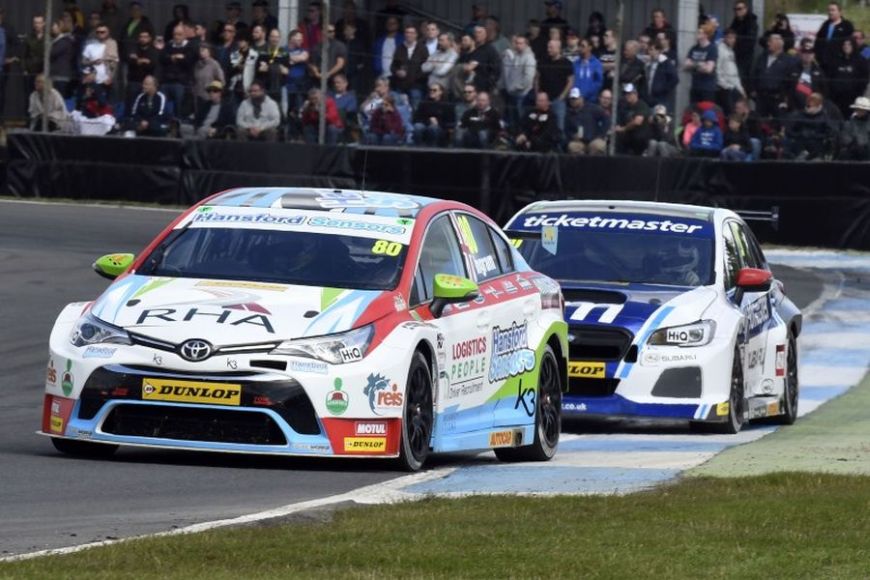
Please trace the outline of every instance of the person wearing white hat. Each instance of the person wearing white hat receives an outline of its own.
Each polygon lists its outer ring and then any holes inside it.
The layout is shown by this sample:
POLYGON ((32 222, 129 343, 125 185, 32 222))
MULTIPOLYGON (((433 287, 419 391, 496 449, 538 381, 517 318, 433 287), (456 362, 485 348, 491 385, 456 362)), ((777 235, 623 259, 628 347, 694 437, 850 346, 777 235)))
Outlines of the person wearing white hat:
POLYGON ((616 128, 615 127, 617 153, 625 154, 642 155, 648 147, 650 132, 649 122, 650 112, 649 106, 643 101, 639 99, 638 90, 635 85, 629 83, 623 86, 624 99, 619 103, 616 128))
POLYGON ((851 106, 853 113, 850 118, 845 124, 840 135, 840 146, 838 158, 843 160, 864 161, 870 161, 870 98, 862 96, 857 98, 851 106))

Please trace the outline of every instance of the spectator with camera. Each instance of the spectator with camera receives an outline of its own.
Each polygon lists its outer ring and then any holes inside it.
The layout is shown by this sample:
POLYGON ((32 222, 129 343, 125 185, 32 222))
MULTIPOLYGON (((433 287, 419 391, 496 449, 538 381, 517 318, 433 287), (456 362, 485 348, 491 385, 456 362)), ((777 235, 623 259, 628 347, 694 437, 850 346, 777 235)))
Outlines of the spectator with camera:
POLYGON ((365 136, 367 144, 376 145, 396 146, 404 143, 405 133, 404 123, 397 109, 396 100, 393 95, 388 94, 382 98, 381 104, 373 113, 365 136))
MULTIPOLYGON (((301 121, 303 136, 306 143, 313 144, 318 144, 321 100, 324 98, 319 88, 314 87, 309 90, 306 102, 303 105, 301 113, 301 121)), ((330 95, 326 95, 324 103, 326 126, 325 140, 327 145, 336 145, 344 126, 335 101, 330 95)))
POLYGON ((673 157, 678 156, 680 151, 676 141, 675 130, 673 124, 673 119, 667 113, 667 108, 663 105, 659 104, 654 107, 653 114, 650 120, 650 142, 644 155, 654 157, 673 157))

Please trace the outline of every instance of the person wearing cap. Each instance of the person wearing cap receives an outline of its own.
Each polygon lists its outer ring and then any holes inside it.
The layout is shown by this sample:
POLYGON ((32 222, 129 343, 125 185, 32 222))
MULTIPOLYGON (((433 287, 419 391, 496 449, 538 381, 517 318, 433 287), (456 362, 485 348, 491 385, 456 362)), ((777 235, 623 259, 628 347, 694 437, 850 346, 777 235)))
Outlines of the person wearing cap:
POLYGON ((222 92, 226 82, 225 74, 222 67, 214 58, 212 54, 212 46, 207 43, 202 43, 199 48, 199 59, 196 63, 194 69, 194 79, 193 92, 195 99, 196 110, 197 114, 201 108, 207 107, 210 100, 208 89, 214 81, 218 81, 222 92))
POLYGON ((545 92, 548 96, 560 131, 564 131, 564 125, 568 94, 575 83, 574 69, 570 62, 562 56, 561 42, 557 40, 549 40, 546 59, 538 64, 538 75, 536 81, 536 92, 545 92))
POLYGON ((838 159, 854 161, 870 161, 870 98, 862 96, 857 98, 851 106, 852 114, 845 124, 840 134, 838 159))
POLYGON ((799 45, 799 63, 792 70, 790 77, 790 84, 792 88, 790 94, 790 109, 799 110, 805 108, 807 96, 815 92, 824 96, 828 95, 828 83, 823 71, 815 58, 812 39, 803 39, 799 45))
POLYGON ((623 98, 619 105, 617 120, 617 124, 615 128, 617 153, 641 156, 648 147, 650 134, 649 121, 650 111, 648 106, 639 96, 637 87, 632 84, 628 84, 623 87, 623 98))
POLYGON ((652 116, 650 119, 650 138, 648 147, 645 153, 646 156, 659 157, 673 157, 679 155, 679 149, 677 145, 675 133, 671 117, 667 114, 667 110, 664 105, 660 104, 654 107, 652 116))
POLYGON ((714 111, 708 110, 701 115, 701 125, 692 136, 689 146, 690 155, 697 157, 707 157, 716 158, 720 157, 723 146, 723 135, 718 122, 718 117, 714 111))
POLYGON ((586 103, 597 103, 599 95, 604 83, 604 70, 602 64, 594 55, 591 40, 584 38, 580 40, 578 47, 579 51, 579 59, 573 63, 574 77, 574 86, 582 95, 586 103))
POLYGON ((607 151, 607 144, 606 140, 610 127, 610 117, 599 105, 586 101, 579 89, 575 87, 570 90, 566 120, 566 128, 565 133, 568 152, 575 155, 605 155, 607 151))
POLYGON ((697 43, 690 49, 684 62, 683 69, 692 74, 692 80, 690 92, 690 102, 694 104, 704 101, 714 101, 716 92, 716 66, 718 58, 718 49, 711 41, 704 28, 698 28, 696 35, 697 43))
POLYGON ((662 41, 657 40, 650 45, 648 52, 649 61, 645 66, 645 74, 644 78, 645 88, 643 96, 646 103, 652 107, 663 105, 669 109, 673 109, 675 90, 679 82, 679 74, 673 62, 667 56, 662 41))
POLYGON ((563 2, 560 0, 545 0, 545 5, 546 17, 541 23, 541 34, 546 38, 550 38, 550 29, 555 28, 559 28, 562 33, 561 38, 564 38, 570 24, 562 16, 563 2))
POLYGON ((733 103, 739 98, 747 96, 741 81, 734 50, 737 41, 736 32, 732 29, 728 29, 718 44, 718 56, 716 70, 716 74, 718 93, 718 103, 723 109, 726 115, 730 115, 733 110, 733 103))
POLYGON ((549 98, 545 92, 540 92, 536 95, 535 108, 527 114, 522 123, 521 131, 515 138, 516 150, 540 153, 548 153, 555 152, 559 149, 562 139, 562 135, 550 106, 549 98))
POLYGON ((207 101, 198 108, 194 120, 194 133, 197 138, 204 139, 222 139, 233 135, 236 118, 236 111, 231 99, 224 97, 224 83, 219 80, 213 80, 206 86, 207 101))
POLYGON ((507 119, 509 126, 518 127, 524 115, 525 101, 534 86, 537 69, 537 63, 533 52, 526 37, 521 35, 515 35, 513 39, 513 46, 504 52, 502 59, 502 76, 504 85, 507 119))

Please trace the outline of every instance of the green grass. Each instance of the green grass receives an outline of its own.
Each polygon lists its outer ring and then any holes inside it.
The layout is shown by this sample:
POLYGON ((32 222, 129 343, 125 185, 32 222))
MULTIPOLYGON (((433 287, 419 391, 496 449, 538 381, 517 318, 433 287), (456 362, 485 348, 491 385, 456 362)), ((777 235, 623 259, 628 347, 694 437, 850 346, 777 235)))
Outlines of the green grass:
MULTIPOLYGON (((760 25, 765 29, 769 27, 776 13, 807 14, 827 14, 828 0, 767 0, 765 7, 765 17, 760 25)), ((844 14, 847 19, 853 22, 856 28, 870 34, 870 9, 861 7, 856 0, 839 1, 844 7, 844 14)))
POLYGON ((510 498, 480 497, 457 500, 434 499, 409 504, 340 510, 329 523, 299 523, 220 531, 180 537, 143 540, 73 554, 0 565, 0 578, 185 578, 581 578, 856 578, 870 575, 870 477, 798 474, 778 474, 746 479, 693 478, 659 490, 626 496, 551 498, 510 498))
POLYGON ((781 471, 870 475, 870 415, 867 411, 870 407, 870 374, 860 384, 841 396, 825 404, 818 410, 798 420, 795 425, 783 428, 753 443, 727 449, 703 465, 690 471, 689 475, 729 477, 755 475, 781 471))

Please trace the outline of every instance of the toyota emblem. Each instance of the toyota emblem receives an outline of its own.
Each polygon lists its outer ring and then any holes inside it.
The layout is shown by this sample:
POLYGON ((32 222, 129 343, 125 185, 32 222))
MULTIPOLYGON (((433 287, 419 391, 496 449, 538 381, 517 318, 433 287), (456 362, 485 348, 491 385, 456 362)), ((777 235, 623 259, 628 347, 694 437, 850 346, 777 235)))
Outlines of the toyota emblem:
POLYGON ((192 362, 199 362, 205 360, 210 357, 213 351, 212 345, 207 341, 199 339, 190 339, 181 344, 179 351, 182 358, 192 362))

